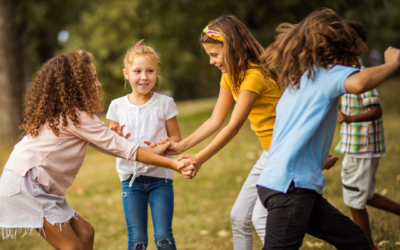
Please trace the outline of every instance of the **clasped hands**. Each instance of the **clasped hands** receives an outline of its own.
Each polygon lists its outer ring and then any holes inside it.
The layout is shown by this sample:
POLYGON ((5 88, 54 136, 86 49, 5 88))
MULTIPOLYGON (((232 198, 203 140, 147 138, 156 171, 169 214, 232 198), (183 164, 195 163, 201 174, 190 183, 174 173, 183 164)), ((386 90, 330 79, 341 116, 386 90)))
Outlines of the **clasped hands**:
MULTIPOLYGON (((177 162, 176 166, 176 170, 184 176, 185 178, 190 179, 194 178, 199 168, 197 168, 193 165, 196 163, 191 157, 187 156, 181 156, 175 160, 177 162)), ((149 141, 144 141, 144 143, 148 145, 148 147, 154 154, 166 156, 168 151, 169 155, 173 155, 172 151, 168 149, 176 144, 168 137, 163 138, 159 138, 156 143, 149 141)), ((123 129, 125 125, 117 126, 111 127, 111 130, 115 132, 120 136, 128 139, 131 133, 123 134, 123 129)))

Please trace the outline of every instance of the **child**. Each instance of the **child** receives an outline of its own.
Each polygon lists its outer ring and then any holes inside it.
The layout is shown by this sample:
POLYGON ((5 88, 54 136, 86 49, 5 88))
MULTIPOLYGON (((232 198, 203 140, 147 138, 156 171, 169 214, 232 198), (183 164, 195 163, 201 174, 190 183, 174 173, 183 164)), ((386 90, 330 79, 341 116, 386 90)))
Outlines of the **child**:
POLYGON ((299 249, 306 232, 325 241, 339 249, 371 249, 364 233, 357 225, 338 211, 322 197, 325 180, 321 171, 330 149, 335 127, 336 114, 340 96, 346 93, 358 94, 375 88, 400 67, 400 50, 389 47, 385 53, 385 64, 358 72, 352 65, 359 65, 358 58, 361 54, 367 52, 367 47, 350 27, 332 10, 324 9, 312 13, 297 25, 285 23, 280 25, 277 30, 280 34, 276 37, 276 41, 267 48, 262 57, 262 65, 269 69, 278 66, 280 70, 278 82, 285 90, 277 106, 277 115, 274 130, 271 152, 257 183, 260 198, 269 212, 264 249, 299 249))
POLYGON ((229 124, 221 130, 212 142, 198 154, 194 156, 184 156, 180 158, 192 158, 195 162, 196 172, 200 169, 201 165, 224 147, 240 130, 248 117, 252 128, 258 137, 264 151, 248 176, 232 209, 231 216, 234 249, 241 250, 252 250, 252 222, 260 238, 264 240, 265 226, 267 212, 258 199, 255 184, 264 164, 268 158, 268 149, 272 136, 272 132, 275 120, 275 107, 281 95, 281 91, 275 82, 274 73, 270 72, 259 66, 259 57, 263 51, 262 46, 258 43, 245 26, 235 17, 230 15, 220 17, 211 21, 201 33, 200 42, 210 58, 210 64, 216 66, 222 73, 221 85, 218 99, 211 117, 205 122, 193 133, 185 139, 169 148, 169 154, 179 154, 196 145, 217 131, 222 125, 234 101, 236 102, 229 124))
MULTIPOLYGON (((341 97, 341 111, 339 111, 337 120, 341 124, 341 140, 335 150, 345 154, 343 161, 342 176, 344 203, 350 208, 354 222, 363 229, 369 241, 370 246, 374 246, 369 223, 368 213, 366 209, 366 204, 400 215, 400 205, 385 197, 375 193, 375 177, 379 162, 380 157, 385 155, 385 141, 383 124, 381 119, 382 111, 377 90, 374 89, 359 95, 351 94, 346 94, 341 97)), ((362 25, 354 21, 348 21, 349 26, 353 28, 365 43, 367 39, 366 32, 362 25)))
POLYGON ((192 169, 189 162, 182 163, 153 154, 162 154, 169 145, 165 144, 154 148, 145 148, 130 142, 108 129, 95 115, 101 106, 101 101, 98 94, 101 85, 97 78, 96 70, 90 55, 83 51, 79 51, 56 57, 45 63, 38 72, 26 96, 24 119, 20 127, 24 132, 24 138, 16 145, 7 162, 0 180, 0 227, 3 238, 14 237, 20 230, 31 231, 35 229, 56 249, 93 249, 94 233, 92 226, 75 212, 68 204, 64 196, 67 188, 71 186, 82 164, 88 145, 92 146, 100 151, 116 157, 153 164, 176 170, 186 165, 188 170, 192 169))
MULTIPOLYGON (((132 93, 112 101, 107 114, 107 118, 110 122, 110 128, 117 127, 121 124, 126 124, 126 130, 132 132, 129 140, 141 146, 149 145, 154 148, 158 139, 168 136, 172 142, 179 142, 181 138, 178 122, 176 117, 178 113, 176 106, 172 98, 152 91, 158 77, 160 59, 156 52, 150 47, 142 44, 142 40, 129 50, 125 56, 123 74, 132 87, 132 93)), ((174 206, 173 179, 173 171, 165 168, 140 162, 131 162, 122 158, 117 158, 117 168, 122 184, 122 197, 128 231, 128 249, 146 249, 148 244, 147 230, 148 204, 150 205, 154 228, 154 238, 158 249, 177 249, 172 232, 172 223, 174 206)))

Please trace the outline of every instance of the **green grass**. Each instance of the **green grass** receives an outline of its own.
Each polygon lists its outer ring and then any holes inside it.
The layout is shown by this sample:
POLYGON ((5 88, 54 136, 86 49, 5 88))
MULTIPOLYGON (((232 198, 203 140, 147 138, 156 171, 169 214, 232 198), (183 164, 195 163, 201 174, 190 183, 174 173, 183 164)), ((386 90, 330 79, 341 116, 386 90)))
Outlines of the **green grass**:
MULTIPOLYGON (((175 199, 175 211, 173 223, 174 234, 178 249, 211 249, 215 250, 232 249, 232 237, 230 221, 230 211, 246 177, 262 151, 257 138, 247 122, 239 134, 224 149, 205 164, 195 179, 187 180, 177 174, 174 181, 175 199), (226 235, 219 233, 224 230, 226 235)), ((96 232, 95 241, 95 249, 126 249, 127 243, 127 235, 121 198, 121 185, 115 167, 115 159, 89 148, 86 158, 74 184, 68 191, 66 196, 69 203, 77 212, 94 226, 96 232), (82 189, 84 194, 78 195, 77 189, 82 189)), ((384 110, 384 123, 387 142, 387 153, 381 160, 377 176, 377 193, 386 192, 386 196, 400 203, 400 172, 399 168, 400 156, 400 109, 398 103, 400 88, 397 83, 400 79, 392 79, 379 88, 384 110)), ((376 243, 386 240, 390 243, 383 244, 379 249, 393 249, 400 248, 394 244, 400 241, 400 217, 368 207, 373 236, 376 243)), ((187 136, 205 121, 211 114, 215 99, 178 102, 180 127, 183 137, 187 136)), ((339 161, 335 167, 325 173, 327 185, 324 191, 325 197, 336 207, 345 214, 350 216, 349 209, 343 204, 340 174, 341 165, 339 161)), ((15 239, 0 240, 0 250, 23 249, 41 250, 52 249, 40 236, 39 238, 35 232, 31 236, 15 239)), ((302 249, 334 249, 325 242, 306 235, 302 249), (308 245, 323 242, 323 246, 310 247, 308 245)), ((4 165, 13 147, 0 146, 0 169, 4 165)), ((151 217, 149 217, 149 250, 155 250, 151 217)), ((211 137, 187 152, 193 155, 210 143, 211 137)), ((259 239, 254 235, 254 249, 261 249, 262 245, 259 239)), ((334 147, 339 139, 339 126, 337 126, 334 142, 334 147)), ((343 158, 341 154, 333 153, 343 158)))

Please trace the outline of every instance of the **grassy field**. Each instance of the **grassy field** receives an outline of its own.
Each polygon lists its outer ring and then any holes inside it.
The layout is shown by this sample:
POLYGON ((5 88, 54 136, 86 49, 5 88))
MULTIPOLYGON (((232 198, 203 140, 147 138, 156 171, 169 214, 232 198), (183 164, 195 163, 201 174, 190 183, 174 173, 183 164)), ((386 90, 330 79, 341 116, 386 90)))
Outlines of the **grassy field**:
MULTIPOLYGON (((246 177, 262 151, 257 138, 247 122, 236 138, 219 153, 205 164, 195 179, 187 180, 177 174, 174 181, 175 199, 175 214, 173 224, 174 235, 176 240, 178 249, 185 250, 199 249, 215 250, 232 249, 232 237, 230 221, 230 211, 246 177)), ((115 159, 89 148, 87 155, 79 174, 74 184, 68 191, 66 196, 69 204, 94 226, 96 232, 95 241, 95 249, 126 249, 127 243, 127 235, 121 198, 121 185, 115 167, 115 159)), ((398 104, 400 89, 400 79, 392 79, 379 89, 384 111, 384 123, 387 142, 387 152, 380 162, 380 166, 377 176, 377 192, 400 202, 400 133, 399 129, 400 121, 400 109, 398 104)), ((380 244, 379 249, 400 249, 400 217, 369 207, 370 220, 374 239, 376 244, 380 244)), ((184 138, 188 135, 210 116, 215 99, 202 100, 178 103, 180 127, 184 138)), ((327 183, 324 193, 325 197, 344 214, 349 215, 349 210, 343 203, 340 175, 341 165, 339 160, 337 165, 329 171, 325 172, 327 183)), ((0 240, 0 250, 28 249, 37 250, 53 249, 40 237, 34 232, 31 236, 15 239, 0 240)), ((310 236, 306 236, 302 249, 335 249, 326 243, 310 236)), ((3 167, 13 147, 0 146, 0 168, 3 167)), ((149 250, 155 250, 151 218, 149 218, 149 250)), ((194 154, 210 143, 212 137, 186 153, 194 154)), ((259 239, 254 235, 254 249, 261 249, 262 245, 259 239)), ((337 125, 334 142, 334 147, 339 139, 339 127, 337 125)), ((333 153, 343 158, 341 154, 333 153)))

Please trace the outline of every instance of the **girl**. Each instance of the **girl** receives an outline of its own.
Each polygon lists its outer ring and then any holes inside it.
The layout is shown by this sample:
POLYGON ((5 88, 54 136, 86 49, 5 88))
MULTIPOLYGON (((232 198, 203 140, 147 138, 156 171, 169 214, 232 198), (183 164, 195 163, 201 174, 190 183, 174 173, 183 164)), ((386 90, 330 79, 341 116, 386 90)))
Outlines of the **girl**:
POLYGON ((87 52, 81 51, 59 56, 50 60, 41 67, 33 81, 32 85, 26 96, 24 118, 21 128, 24 132, 24 137, 15 147, 6 164, 0 180, 0 227, 3 238, 15 237, 16 233, 24 229, 25 233, 34 229, 56 249, 93 249, 94 231, 91 225, 74 211, 68 204, 64 196, 67 188, 71 186, 82 164, 88 145, 112 156, 154 164, 176 170, 180 167, 187 166, 188 170, 192 169, 189 162, 182 163, 153 154, 162 154, 169 144, 151 148, 144 148, 121 137, 104 126, 95 114, 101 107, 101 101, 98 94, 101 85, 97 78, 96 70, 91 57, 87 52))
POLYGON ((200 37, 200 42, 210 58, 210 64, 220 69, 222 73, 221 85, 218 99, 211 117, 198 129, 188 137, 170 147, 167 153, 172 154, 179 154, 194 146, 210 136, 220 128, 235 100, 236 102, 229 124, 221 130, 214 140, 205 148, 195 156, 184 156, 180 158, 191 158, 196 162, 194 176, 204 162, 209 159, 226 145, 240 130, 248 117, 252 128, 258 137, 264 151, 247 178, 231 211, 231 220, 232 224, 234 249, 243 250, 252 250, 252 222, 261 240, 263 242, 267 212, 257 198, 256 182, 268 157, 268 149, 272 136, 272 132, 275 120, 275 107, 281 95, 281 91, 275 83, 275 74, 273 70, 269 71, 259 66, 259 57, 263 53, 263 49, 243 24, 235 17, 230 15, 220 17, 211 21, 203 31, 200 37))
POLYGON ((367 52, 367 48, 353 29, 332 10, 325 9, 312 13, 296 26, 286 23, 280 25, 277 30, 280 34, 276 37, 276 41, 262 55, 262 65, 268 68, 280 67, 278 82, 283 88, 287 87, 276 109, 277 113, 270 156, 257 182, 260 198, 269 212, 264 249, 297 249, 301 246, 305 233, 327 241, 338 249, 372 249, 364 233, 356 224, 333 207, 322 196, 325 180, 321 171, 330 149, 334 133, 340 96, 346 93, 359 94, 377 87, 400 67, 400 50, 389 47, 385 53, 385 64, 376 67, 368 68, 360 72, 351 65, 359 65, 358 58, 363 53, 367 52))
MULTIPOLYGON (((133 132, 130 141, 142 146, 148 145, 154 148, 158 139, 168 136, 173 143, 182 140, 176 116, 178 112, 175 104, 172 98, 153 92, 153 88, 159 75, 159 67, 160 59, 156 52, 150 47, 142 44, 142 40, 132 48, 127 51, 124 62, 123 74, 132 87, 132 93, 112 101, 106 117, 110 120, 110 128, 118 128, 120 124, 125 124, 127 131, 133 132)), ((155 242, 158 249, 176 249, 174 238, 172 232, 172 222, 174 206, 174 196, 172 184, 173 180, 173 171, 161 167, 156 164, 150 165, 143 162, 131 162, 121 158, 117 158, 117 168, 122 184, 122 197, 128 231, 128 249, 146 249, 148 244, 147 230, 148 208, 149 202, 153 221, 155 242)))

